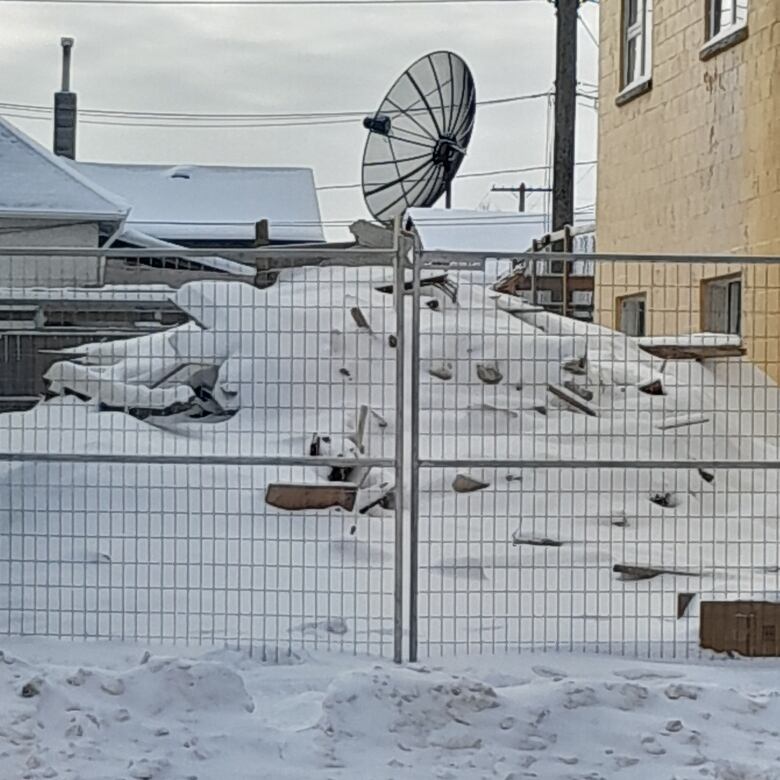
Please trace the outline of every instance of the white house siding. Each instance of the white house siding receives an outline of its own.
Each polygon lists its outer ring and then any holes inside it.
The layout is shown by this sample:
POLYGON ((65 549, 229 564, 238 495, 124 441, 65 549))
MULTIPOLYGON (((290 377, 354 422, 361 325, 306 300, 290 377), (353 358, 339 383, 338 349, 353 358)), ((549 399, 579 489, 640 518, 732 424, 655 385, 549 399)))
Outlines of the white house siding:
POLYGON ((66 223, 62 221, 25 220, 0 217, 0 286, 8 287, 19 286, 37 286, 54 287, 95 285, 101 283, 102 257, 54 257, 46 255, 14 256, 3 253, 3 247, 77 247, 98 248, 99 232, 97 223, 66 223))

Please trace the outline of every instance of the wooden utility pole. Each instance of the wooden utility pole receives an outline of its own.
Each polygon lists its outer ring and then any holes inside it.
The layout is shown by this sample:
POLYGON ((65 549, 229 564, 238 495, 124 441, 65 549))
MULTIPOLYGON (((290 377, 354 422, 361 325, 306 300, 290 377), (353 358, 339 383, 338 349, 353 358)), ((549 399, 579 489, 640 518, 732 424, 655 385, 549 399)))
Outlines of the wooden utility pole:
POLYGON ((575 136, 576 92, 577 82, 577 19, 579 0, 555 0, 557 21, 555 95, 555 122, 554 141, 552 230, 557 231, 573 223, 574 196, 575 136))

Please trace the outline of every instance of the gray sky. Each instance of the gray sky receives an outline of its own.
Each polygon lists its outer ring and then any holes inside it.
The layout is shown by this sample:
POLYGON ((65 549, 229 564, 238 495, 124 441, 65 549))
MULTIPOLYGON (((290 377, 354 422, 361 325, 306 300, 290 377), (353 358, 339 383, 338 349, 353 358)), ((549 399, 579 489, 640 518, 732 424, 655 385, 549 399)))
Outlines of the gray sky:
MULTIPOLYGON (((464 57, 473 71, 479 100, 546 91, 553 83, 555 18, 552 4, 542 0, 501 5, 312 7, 83 7, 2 5, 0 11, 0 100, 50 105, 59 82, 60 36, 75 36, 72 88, 78 92, 80 107, 134 110, 213 112, 373 110, 391 84, 407 65, 430 50, 451 49, 464 57)), ((218 129, 160 129, 79 125, 78 158, 101 161, 312 166, 318 185, 358 182, 365 133, 359 120, 352 124, 292 128, 218 129)), ((545 164, 548 102, 539 100, 478 109, 476 127, 461 173, 545 164)), ((544 172, 462 179, 454 184, 453 206, 516 209, 513 195, 488 194, 491 184, 544 184, 544 172)), ((320 201, 324 220, 367 216, 359 189, 321 192, 320 201)), ((596 111, 578 105, 577 159, 596 159, 596 111)), ((579 26, 579 79, 592 84, 597 80, 597 48, 579 26)), ((594 202, 595 170, 578 168, 577 206, 594 202)), ((48 147, 52 141, 50 121, 10 119, 48 147)), ((597 35, 598 7, 590 2, 581 9, 586 23, 597 35)), ((528 202, 530 211, 541 207, 540 197, 528 202)))

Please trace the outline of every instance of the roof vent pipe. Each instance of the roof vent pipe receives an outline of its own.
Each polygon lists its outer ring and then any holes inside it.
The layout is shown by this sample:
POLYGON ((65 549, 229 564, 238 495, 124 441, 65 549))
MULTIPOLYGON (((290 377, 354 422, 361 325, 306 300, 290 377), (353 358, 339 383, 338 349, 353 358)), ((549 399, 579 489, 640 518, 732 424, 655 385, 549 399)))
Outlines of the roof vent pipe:
POLYGON ((54 129, 53 150, 55 154, 75 160, 76 142, 77 104, 77 94, 70 91, 70 81, 71 51, 74 44, 74 38, 65 37, 61 39, 62 53, 62 80, 61 91, 54 94, 54 129))

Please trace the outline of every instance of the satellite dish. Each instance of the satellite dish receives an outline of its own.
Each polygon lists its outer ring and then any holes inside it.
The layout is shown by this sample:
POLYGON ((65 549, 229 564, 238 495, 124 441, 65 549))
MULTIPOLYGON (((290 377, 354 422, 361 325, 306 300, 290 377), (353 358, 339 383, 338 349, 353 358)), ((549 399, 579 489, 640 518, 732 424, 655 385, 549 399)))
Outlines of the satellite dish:
POLYGON ((465 155, 475 122, 476 98, 474 80, 466 63, 457 55, 448 51, 437 51, 424 56, 411 65, 392 86, 375 114, 364 119, 363 124, 369 132, 364 151, 362 170, 362 186, 365 202, 372 215, 379 221, 388 221, 413 206, 424 207, 432 206, 445 192, 449 209, 451 183, 465 155))

